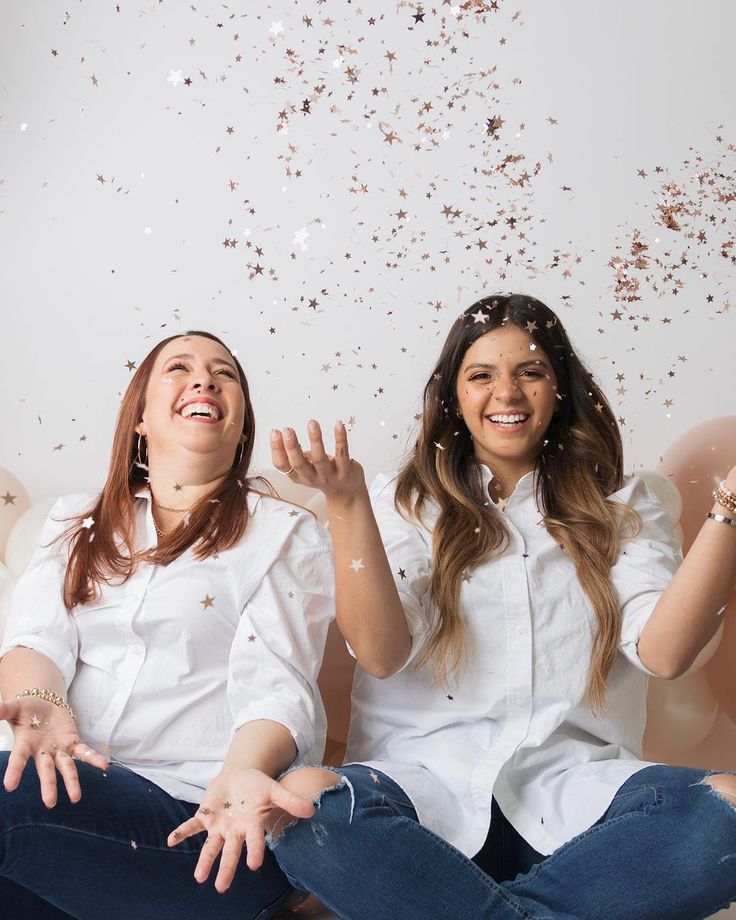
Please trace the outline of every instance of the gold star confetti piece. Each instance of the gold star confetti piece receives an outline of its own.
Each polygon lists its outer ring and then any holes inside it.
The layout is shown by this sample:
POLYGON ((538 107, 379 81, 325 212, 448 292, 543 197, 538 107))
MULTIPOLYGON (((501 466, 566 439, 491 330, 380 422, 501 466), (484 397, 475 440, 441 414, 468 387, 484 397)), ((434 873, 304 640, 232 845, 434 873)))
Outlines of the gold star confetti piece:
POLYGON ((94 524, 94 518, 90 516, 83 518, 82 524, 82 528, 83 527, 87 529, 91 528, 94 524))
POLYGON ((484 312, 479 308, 475 314, 470 314, 474 320, 474 324, 479 323, 486 323, 488 320, 488 318, 484 312))
POLYGON ((136 369, 136 363, 132 361, 128 360, 125 365, 128 370, 132 371, 136 369))
POLYGON ((379 778, 377 774, 373 771, 372 770, 368 773, 371 779, 374 783, 378 783, 379 782, 379 778))
POLYGON ((249 643, 253 643, 255 642, 257 637, 256 636, 255 634, 252 634, 248 636, 248 639, 249 643))
POLYGON ((138 845, 137 846, 137 842, 133 840, 131 840, 131 848, 134 850, 136 850, 138 845))
POLYGON ((228 810, 232 807, 232 803, 229 801, 225 801, 223 804, 223 809, 228 810))
POLYGON ((34 728, 39 729, 41 726, 41 721, 38 717, 38 716, 34 714, 31 718, 31 727, 34 728))
POLYGON ((365 568, 365 566, 360 559, 355 560, 354 558, 349 566, 356 574, 360 570, 365 568))
POLYGON ((0 496, 3 500, 5 505, 14 505, 17 495, 11 495, 8 490, 4 496, 0 496))
POLYGON ((204 599, 199 602, 203 605, 203 610, 214 606, 215 597, 210 597, 207 593, 204 599))

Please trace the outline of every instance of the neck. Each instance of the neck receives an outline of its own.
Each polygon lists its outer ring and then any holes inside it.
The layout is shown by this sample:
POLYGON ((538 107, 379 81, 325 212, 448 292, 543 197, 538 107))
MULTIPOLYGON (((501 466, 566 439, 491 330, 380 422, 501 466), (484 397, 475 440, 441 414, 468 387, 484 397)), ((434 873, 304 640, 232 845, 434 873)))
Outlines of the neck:
POLYGON ((507 498, 512 494, 521 478, 527 473, 534 469, 534 464, 505 464, 494 459, 493 466, 486 461, 480 460, 492 471, 493 479, 489 486, 489 493, 495 502, 501 498, 507 498))
POLYGON ((219 486, 225 479, 229 471, 229 465, 224 469, 215 467, 211 462, 185 463, 169 457, 158 459, 149 457, 149 485, 155 501, 161 505, 179 509, 188 509, 219 486))

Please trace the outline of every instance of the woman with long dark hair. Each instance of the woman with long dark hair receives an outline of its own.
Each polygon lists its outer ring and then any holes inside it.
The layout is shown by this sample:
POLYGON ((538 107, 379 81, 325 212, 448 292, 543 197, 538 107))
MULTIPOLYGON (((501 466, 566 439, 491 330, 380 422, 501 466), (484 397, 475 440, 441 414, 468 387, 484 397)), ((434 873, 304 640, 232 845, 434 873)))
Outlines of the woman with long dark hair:
POLYGON ((0 655, 0 717, 9 720, 15 734, 12 752, 0 754, 5 789, 0 798, 0 914, 13 920, 62 918, 265 918, 291 895, 291 887, 264 844, 264 818, 274 804, 305 818, 314 808, 273 779, 292 764, 320 762, 324 741, 324 714, 316 682, 333 603, 332 565, 328 539, 311 514, 275 498, 265 481, 248 477, 255 431, 247 380, 239 362, 218 338, 203 331, 165 339, 152 349, 132 378, 119 412, 108 476, 100 494, 63 497, 52 509, 35 556, 16 586, 0 655), (215 885, 206 880, 219 856, 215 885))
POLYGON ((326 455, 318 423, 309 424, 310 451, 304 454, 292 429, 272 433, 274 464, 282 471, 325 492, 334 545, 338 624, 358 660, 346 767, 296 770, 283 780, 290 790, 319 798, 318 812, 310 821, 277 814, 272 822, 273 852, 295 886, 312 890, 341 917, 356 920, 487 918, 685 920, 708 916, 736 897, 736 776, 644 763, 641 752, 648 675, 673 678, 685 672, 719 626, 736 577, 736 467, 716 492, 716 502, 683 563, 666 514, 643 480, 623 477, 621 437, 606 398, 579 359, 555 313, 532 297, 497 295, 479 300, 456 320, 425 388, 421 429, 411 454, 396 477, 379 476, 368 493, 360 465, 350 459, 344 425, 335 426, 335 457, 326 455))

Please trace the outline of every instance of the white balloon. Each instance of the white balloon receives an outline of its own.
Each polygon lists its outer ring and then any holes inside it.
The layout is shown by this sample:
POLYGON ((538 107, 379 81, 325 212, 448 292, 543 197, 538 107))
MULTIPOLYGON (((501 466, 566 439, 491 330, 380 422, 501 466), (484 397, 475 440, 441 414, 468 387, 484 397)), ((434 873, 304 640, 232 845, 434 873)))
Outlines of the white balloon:
POLYGON ((669 758, 696 747, 710 734, 718 714, 718 701, 703 671, 671 681, 655 678, 651 678, 647 702, 647 723, 644 743, 647 758, 667 762, 669 758))
POLYGON ((57 499, 53 498, 48 498, 36 503, 21 515, 8 535, 5 556, 5 563, 13 575, 17 576, 21 574, 26 567, 40 541, 41 531, 50 511, 57 499))
POLYGON ((668 477, 658 472, 650 470, 637 471, 637 476, 644 480, 662 505, 667 513, 673 525, 679 521, 682 513, 683 505, 682 498, 676 484, 668 477))
POLYGON ((674 535, 681 547, 682 548, 684 541, 684 531, 681 524, 679 522, 674 525, 673 530, 674 535))
POLYGON ((4 468, 0 467, 0 559, 3 558, 8 536, 17 521, 30 505, 28 494, 20 482, 14 475, 4 468))

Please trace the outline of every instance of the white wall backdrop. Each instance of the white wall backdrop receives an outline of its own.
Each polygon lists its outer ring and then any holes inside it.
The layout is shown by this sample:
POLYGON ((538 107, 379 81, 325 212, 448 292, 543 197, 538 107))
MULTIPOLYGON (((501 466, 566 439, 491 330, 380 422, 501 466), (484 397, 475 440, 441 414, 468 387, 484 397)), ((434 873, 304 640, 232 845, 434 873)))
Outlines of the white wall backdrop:
POLYGON ((289 423, 303 430, 308 417, 349 422, 354 453, 371 472, 392 466, 405 447, 426 374, 455 315, 483 293, 524 289, 558 309, 573 338, 602 381, 622 421, 629 468, 653 465, 673 439, 704 419, 733 413, 736 140, 732 61, 736 6, 726 0, 623 0, 613 5, 586 0, 410 3, 327 0, 269 3, 98 2, 36 3, 6 0, 0 8, 0 275, 2 314, 3 433, 0 462, 24 483, 33 500, 102 483, 115 415, 130 369, 160 337, 191 328, 210 328, 236 349, 251 379, 259 423, 257 465, 268 465, 267 429, 289 423))

